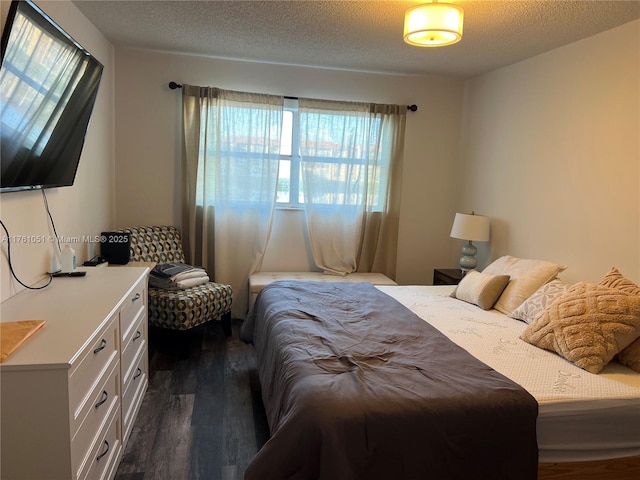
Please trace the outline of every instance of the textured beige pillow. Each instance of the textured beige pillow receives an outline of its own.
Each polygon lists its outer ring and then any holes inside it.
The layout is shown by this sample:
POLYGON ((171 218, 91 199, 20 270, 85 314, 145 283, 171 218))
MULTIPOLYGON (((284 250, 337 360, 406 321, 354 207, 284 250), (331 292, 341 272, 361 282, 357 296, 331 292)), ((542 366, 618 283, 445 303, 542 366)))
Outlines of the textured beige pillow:
POLYGON ((466 302, 474 304, 485 310, 490 310, 510 280, 508 275, 490 275, 471 270, 463 278, 458 285, 455 291, 455 297, 466 302))
MULTIPOLYGON (((640 295, 640 287, 622 275, 616 267, 612 267, 599 284, 605 286, 617 289, 632 295, 640 295)), ((622 350, 618 355, 618 361, 640 373, 640 336, 627 347, 622 350)))
POLYGON ((555 279, 543 285, 512 312, 511 317, 515 319, 521 320, 529 324, 541 316, 548 307, 557 299, 567 291, 570 286, 559 279, 555 279))
POLYGON ((627 294, 618 290, 598 285, 581 282, 572 286, 545 311, 542 315, 526 328, 520 338, 525 341, 541 348, 556 352, 579 367, 593 373, 599 373, 612 358, 640 335, 640 297, 627 294))
POLYGON ((496 260, 484 269, 482 273, 494 275, 509 275, 511 280, 493 307, 506 315, 511 315, 513 311, 535 292, 538 288, 553 279, 568 267, 545 261, 539 260, 523 259, 507 255, 496 260))
POLYGON ((618 354, 617 358, 620 363, 627 366, 635 371, 640 373, 640 337, 626 347, 618 354))
POLYGON ((628 279, 623 276, 616 267, 612 267, 608 273, 602 279, 599 284, 611 288, 615 288, 617 289, 633 295, 640 295, 640 287, 628 279))

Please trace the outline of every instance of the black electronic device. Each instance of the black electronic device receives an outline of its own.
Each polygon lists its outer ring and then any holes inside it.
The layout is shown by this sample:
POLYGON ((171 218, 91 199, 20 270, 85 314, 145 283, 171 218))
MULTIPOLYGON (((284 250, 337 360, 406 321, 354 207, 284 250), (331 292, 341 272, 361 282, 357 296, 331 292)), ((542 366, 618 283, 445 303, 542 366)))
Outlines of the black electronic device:
POLYGON ((0 120, 0 192, 67 186, 74 182, 89 122, 95 102, 103 69, 103 65, 65 32, 30 0, 14 1, 11 4, 1 40, 2 63, 0 77, 0 87, 2 106, 0 120))
POLYGON ((130 234, 128 233, 112 231, 114 232, 102 232, 100 237, 101 247, 100 256, 102 257, 108 262, 112 264, 128 264, 130 257, 130 234))
POLYGON ((52 278, 53 277, 82 277, 86 276, 86 272, 84 271, 75 271, 71 272, 55 272, 51 273, 52 278))
POLYGON ((103 257, 99 256, 96 256, 91 259, 83 262, 82 266, 97 266, 101 264, 106 262, 106 261, 103 257))

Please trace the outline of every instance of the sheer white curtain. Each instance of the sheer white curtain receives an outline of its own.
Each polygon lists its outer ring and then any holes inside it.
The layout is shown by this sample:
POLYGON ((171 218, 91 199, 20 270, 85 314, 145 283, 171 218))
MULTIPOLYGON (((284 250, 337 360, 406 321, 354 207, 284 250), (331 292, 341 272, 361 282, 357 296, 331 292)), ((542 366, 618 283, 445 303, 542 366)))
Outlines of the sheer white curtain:
POLYGON ((305 210, 313 257, 317 266, 327 273, 342 275, 356 271, 364 272, 373 271, 382 272, 395 279, 399 198, 406 113, 406 106, 299 99, 301 173, 303 184, 305 210))
POLYGON ((230 91, 213 88, 183 85, 183 232, 189 262, 205 266, 218 282, 230 284, 234 292, 232 315, 241 319, 246 313, 248 301, 248 276, 260 268, 270 233, 275 206, 284 97, 230 91))

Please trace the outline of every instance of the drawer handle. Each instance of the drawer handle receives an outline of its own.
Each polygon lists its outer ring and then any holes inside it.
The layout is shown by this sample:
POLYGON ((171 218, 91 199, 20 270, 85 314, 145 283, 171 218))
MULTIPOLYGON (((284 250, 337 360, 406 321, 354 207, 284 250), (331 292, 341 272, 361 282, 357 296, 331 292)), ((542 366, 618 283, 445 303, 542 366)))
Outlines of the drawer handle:
POLYGON ((142 370, 139 368, 137 368, 136 373, 135 373, 133 378, 134 380, 138 378, 142 374, 142 370))
POLYGON ((136 295, 132 298, 132 302, 134 302, 141 298, 141 297, 140 293, 136 293, 136 295))
POLYGON ((100 347, 94 349, 93 353, 96 354, 100 352, 102 350, 107 346, 107 341, 104 339, 102 339, 100 347))
POLYGON ((98 408, 106 402, 108 398, 108 393, 105 391, 103 391, 101 400, 97 403, 96 403, 94 407, 97 409, 98 408))
POLYGON ((96 461, 98 461, 105 456, 108 452, 110 447, 108 441, 105 440, 104 443, 106 448, 105 448, 103 452, 99 454, 96 458, 96 461))
POLYGON ((136 333, 133 339, 133 341, 135 341, 140 338, 142 334, 141 333, 140 331, 136 331, 136 333))

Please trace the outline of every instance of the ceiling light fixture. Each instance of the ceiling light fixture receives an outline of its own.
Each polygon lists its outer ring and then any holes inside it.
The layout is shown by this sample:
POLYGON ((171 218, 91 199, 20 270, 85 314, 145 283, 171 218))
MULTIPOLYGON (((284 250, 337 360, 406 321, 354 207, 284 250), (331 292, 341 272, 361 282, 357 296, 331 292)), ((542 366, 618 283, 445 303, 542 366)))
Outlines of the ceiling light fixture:
POLYGON ((450 45, 458 42, 462 39, 464 11, 460 6, 446 3, 439 3, 435 0, 431 3, 417 5, 408 9, 405 14, 404 31, 404 41, 411 45, 422 47, 436 47, 450 45))

